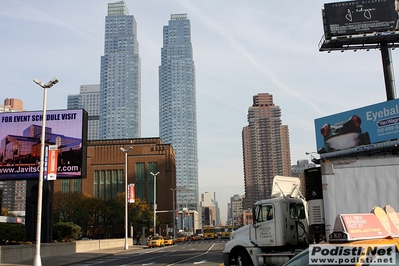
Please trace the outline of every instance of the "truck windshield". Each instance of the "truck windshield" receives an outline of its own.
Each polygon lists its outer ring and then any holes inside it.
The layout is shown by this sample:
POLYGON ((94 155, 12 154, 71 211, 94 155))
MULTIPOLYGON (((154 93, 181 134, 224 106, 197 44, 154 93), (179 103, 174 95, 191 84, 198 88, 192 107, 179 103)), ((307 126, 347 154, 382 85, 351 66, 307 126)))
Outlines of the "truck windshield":
POLYGON ((266 221, 273 220, 273 216, 274 210, 273 205, 269 205, 269 204, 267 205, 262 205, 258 207, 256 215, 256 220, 257 222, 261 222, 266 221))

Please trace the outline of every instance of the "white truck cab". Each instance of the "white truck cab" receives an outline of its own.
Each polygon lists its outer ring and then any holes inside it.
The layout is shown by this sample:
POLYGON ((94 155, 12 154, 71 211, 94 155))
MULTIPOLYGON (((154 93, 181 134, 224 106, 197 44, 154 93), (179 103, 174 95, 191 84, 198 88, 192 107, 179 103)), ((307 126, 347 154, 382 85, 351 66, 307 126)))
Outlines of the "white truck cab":
POLYGON ((276 176, 273 181, 273 185, 272 198, 259 201, 254 204, 253 211, 253 224, 245 226, 233 232, 231 236, 231 240, 226 244, 223 253, 225 265, 278 265, 287 261, 299 252, 295 250, 306 248, 311 240, 308 233, 308 223, 306 207, 306 202, 302 199, 299 191, 300 183, 299 178, 276 176))

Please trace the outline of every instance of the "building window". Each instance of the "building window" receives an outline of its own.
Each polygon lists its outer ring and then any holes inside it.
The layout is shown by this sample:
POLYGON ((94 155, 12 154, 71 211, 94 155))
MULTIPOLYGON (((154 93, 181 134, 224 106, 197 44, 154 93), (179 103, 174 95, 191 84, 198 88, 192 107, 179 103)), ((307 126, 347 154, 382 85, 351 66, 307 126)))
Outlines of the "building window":
POLYGON ((82 179, 74 179, 73 182, 73 190, 74 192, 78 192, 81 193, 82 191, 82 179))
POLYGON ((117 195, 120 191, 119 192, 118 181, 118 172, 117 170, 113 170, 112 173, 112 198, 115 199, 116 199, 117 195))
POLYGON ((106 182, 105 193, 106 199, 110 199, 112 195, 111 178, 111 172, 112 171, 108 170, 106 172, 106 182))
POLYGON ((61 191, 64 193, 69 193, 70 191, 70 180, 68 179, 62 179, 61 182, 61 191))
POLYGON ((124 179, 123 170, 119 170, 118 180, 119 180, 118 188, 118 192, 121 193, 125 191, 124 186, 124 179))
POLYGON ((105 180, 105 171, 100 171, 100 180, 99 193, 100 195, 98 196, 102 199, 105 199, 105 186, 104 188, 105 180))
POLYGON ((136 174, 136 181, 135 185, 136 193, 136 198, 141 198, 139 199, 145 200, 145 177, 144 173, 145 171, 145 167, 144 163, 136 163, 136 168, 135 166, 136 171, 135 176, 136 174))
POLYGON ((99 173, 98 171, 94 171, 94 194, 93 192, 95 198, 99 197, 99 173))
POLYGON ((153 172, 151 173, 156 173, 157 171, 157 163, 155 162, 149 162, 148 165, 148 174, 147 172, 148 178, 148 202, 152 204, 154 204, 154 178, 152 174, 149 173, 153 172))

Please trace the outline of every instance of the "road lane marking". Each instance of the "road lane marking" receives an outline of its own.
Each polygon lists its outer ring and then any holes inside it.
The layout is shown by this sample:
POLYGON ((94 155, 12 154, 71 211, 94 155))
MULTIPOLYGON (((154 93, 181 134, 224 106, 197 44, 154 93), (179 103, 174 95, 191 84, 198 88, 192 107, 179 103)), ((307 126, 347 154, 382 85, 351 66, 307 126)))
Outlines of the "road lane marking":
POLYGON ((194 261, 194 265, 206 263, 209 261, 205 260, 201 260, 203 261, 195 262, 194 261))
POLYGON ((209 253, 209 252, 213 247, 215 244, 214 242, 209 249, 205 252, 201 254, 194 256, 191 257, 186 259, 175 262, 176 263, 169 264, 166 266, 170 266, 175 265, 188 260, 198 257, 202 256, 208 253, 209 253))

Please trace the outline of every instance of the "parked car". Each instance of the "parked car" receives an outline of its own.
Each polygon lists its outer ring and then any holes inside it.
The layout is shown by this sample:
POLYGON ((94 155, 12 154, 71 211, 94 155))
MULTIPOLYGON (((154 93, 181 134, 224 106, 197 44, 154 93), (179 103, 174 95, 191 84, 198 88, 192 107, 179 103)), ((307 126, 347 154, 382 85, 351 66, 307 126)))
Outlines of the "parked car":
POLYGON ((161 236, 154 236, 150 238, 148 242, 148 247, 161 247, 165 246, 164 242, 164 238, 161 236))
POLYGON ((164 245, 174 245, 175 243, 175 241, 172 236, 167 236, 165 237, 164 238, 164 245))

